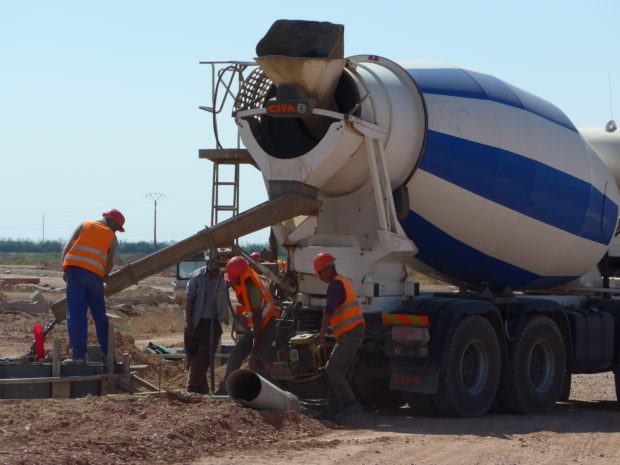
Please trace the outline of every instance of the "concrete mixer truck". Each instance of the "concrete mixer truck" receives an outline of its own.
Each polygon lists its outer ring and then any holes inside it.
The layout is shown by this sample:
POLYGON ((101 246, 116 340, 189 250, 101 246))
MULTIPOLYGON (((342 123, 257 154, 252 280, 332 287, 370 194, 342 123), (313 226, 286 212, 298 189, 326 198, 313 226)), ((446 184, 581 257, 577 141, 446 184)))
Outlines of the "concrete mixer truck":
MULTIPOLYGON (((571 374, 613 371, 620 398, 620 291, 609 284, 620 264, 620 248, 614 245, 618 218, 620 162, 620 135, 611 121, 604 130, 579 131, 560 110, 548 102, 490 75, 446 64, 424 61, 397 63, 375 55, 343 56, 344 26, 329 23, 283 20, 275 22, 256 47, 258 57, 252 62, 207 62, 212 68, 212 103, 203 109, 212 113, 216 148, 201 151, 201 157, 228 163, 247 160, 261 171, 270 200, 118 270, 105 279, 107 296, 202 250, 234 245, 234 239, 270 225, 272 253, 287 254, 287 270, 274 278, 273 292, 280 306, 277 339, 264 366, 273 382, 305 399, 325 398, 326 384, 320 368, 326 357, 316 345, 327 286, 313 273, 312 260, 321 251, 334 255, 338 271, 352 282, 367 324, 366 339, 358 352, 352 382, 361 401, 380 407, 409 405, 417 412, 450 416, 480 416, 492 408, 515 413, 543 413, 568 396, 571 374), (224 149, 221 116, 230 96, 236 138, 244 147, 224 149), (457 292, 423 292, 412 278, 414 270, 456 286, 457 292)), ((51 305, 57 323, 66 317, 63 298, 51 305)))
POLYGON ((319 370, 321 357, 316 341, 327 286, 315 276, 311 264, 319 251, 336 256, 338 272, 352 281, 367 322, 367 336, 357 358, 353 382, 359 397, 368 404, 397 407, 407 403, 417 411, 449 416, 479 416, 493 407, 515 413, 539 413, 549 411, 558 399, 567 398, 571 373, 617 372, 620 365, 620 303, 607 279, 611 274, 607 252, 616 232, 620 199, 617 186, 618 169, 611 170, 596 152, 597 145, 605 147, 608 162, 620 161, 620 138, 610 130, 595 132, 592 146, 561 111, 551 103, 487 74, 431 61, 394 62, 376 55, 343 56, 343 26, 329 23, 278 20, 256 46, 256 62, 226 62, 233 71, 251 69, 235 96, 233 118, 240 138, 253 164, 261 171, 271 201, 289 193, 321 201, 317 215, 301 215, 271 226, 278 251, 288 255, 285 279, 294 290, 282 298, 284 312, 272 359, 265 364, 274 381, 305 398, 322 397, 326 387, 319 370), (411 278, 414 269, 458 287, 458 292, 423 293, 411 278))

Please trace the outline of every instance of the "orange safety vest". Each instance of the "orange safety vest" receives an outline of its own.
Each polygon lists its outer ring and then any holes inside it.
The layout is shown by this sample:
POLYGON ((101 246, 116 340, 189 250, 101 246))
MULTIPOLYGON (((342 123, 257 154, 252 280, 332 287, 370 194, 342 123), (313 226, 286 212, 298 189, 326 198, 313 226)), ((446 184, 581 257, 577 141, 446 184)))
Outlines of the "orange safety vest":
POLYGON ((253 269, 249 268, 241 274, 239 286, 233 284, 233 288, 237 296, 237 299, 243 306, 240 314, 247 318, 249 327, 252 328, 254 323, 252 308, 245 283, 247 279, 251 280, 259 291, 261 298, 261 315, 262 327, 266 326, 274 315, 275 311, 275 305, 267 286, 259 277, 253 269))
POLYGON ((101 277, 104 277, 108 256, 108 252, 115 235, 114 231, 107 226, 99 222, 89 221, 85 221, 82 226, 82 229, 78 237, 73 243, 64 258, 63 263, 63 267, 65 270, 72 266, 80 267, 89 270, 101 277))
POLYGON ((345 299, 340 305, 336 307, 330 318, 330 324, 334 338, 338 340, 341 335, 360 325, 367 327, 353 287, 349 280, 340 275, 338 275, 333 278, 340 281, 343 285, 345 290, 345 299))

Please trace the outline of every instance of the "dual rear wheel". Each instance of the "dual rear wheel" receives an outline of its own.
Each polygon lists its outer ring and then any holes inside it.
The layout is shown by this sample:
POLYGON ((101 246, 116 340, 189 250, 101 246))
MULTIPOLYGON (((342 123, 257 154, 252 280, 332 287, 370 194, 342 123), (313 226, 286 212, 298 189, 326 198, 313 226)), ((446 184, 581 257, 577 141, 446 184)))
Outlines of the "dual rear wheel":
POLYGON ((496 331, 489 321, 481 315, 463 317, 456 325, 449 343, 447 364, 440 375, 437 394, 407 393, 405 397, 415 412, 425 415, 439 414, 443 416, 473 417, 483 415, 490 409, 496 399, 501 410, 513 413, 544 413, 551 409, 559 398, 564 387, 565 355, 563 340, 560 331, 552 319, 544 315, 534 315, 528 319, 516 341, 514 355, 502 366, 501 353, 496 331))

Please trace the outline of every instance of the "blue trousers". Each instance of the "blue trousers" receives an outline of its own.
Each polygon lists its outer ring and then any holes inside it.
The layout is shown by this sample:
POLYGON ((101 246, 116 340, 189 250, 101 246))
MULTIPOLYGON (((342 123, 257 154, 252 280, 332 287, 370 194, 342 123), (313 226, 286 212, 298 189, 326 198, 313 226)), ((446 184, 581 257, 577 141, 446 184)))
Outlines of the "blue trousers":
POLYGON ((89 308, 95 323, 97 336, 103 353, 107 353, 108 321, 106 314, 104 295, 103 279, 94 273, 83 268, 72 266, 67 273, 66 291, 67 303, 67 329, 74 359, 82 359, 86 357, 88 340, 87 315, 87 308, 89 308))

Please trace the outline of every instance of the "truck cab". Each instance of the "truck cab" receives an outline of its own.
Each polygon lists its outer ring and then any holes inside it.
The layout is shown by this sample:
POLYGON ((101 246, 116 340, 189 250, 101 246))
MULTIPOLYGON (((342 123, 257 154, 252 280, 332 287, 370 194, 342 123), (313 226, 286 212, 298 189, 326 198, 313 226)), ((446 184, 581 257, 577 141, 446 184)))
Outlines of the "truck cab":
POLYGON ((173 287, 175 298, 175 302, 180 306, 185 306, 185 293, 188 281, 192 273, 196 270, 206 265, 202 254, 199 254, 177 263, 176 268, 176 277, 173 283, 173 287))

